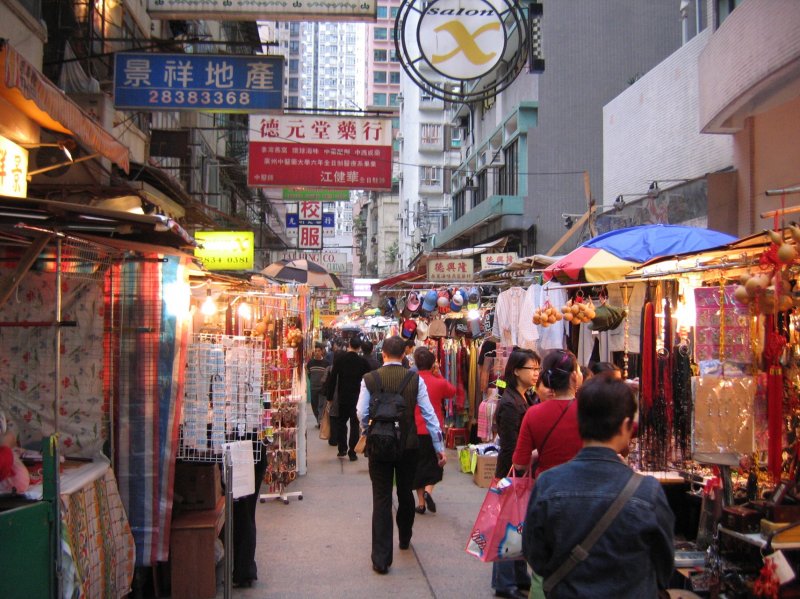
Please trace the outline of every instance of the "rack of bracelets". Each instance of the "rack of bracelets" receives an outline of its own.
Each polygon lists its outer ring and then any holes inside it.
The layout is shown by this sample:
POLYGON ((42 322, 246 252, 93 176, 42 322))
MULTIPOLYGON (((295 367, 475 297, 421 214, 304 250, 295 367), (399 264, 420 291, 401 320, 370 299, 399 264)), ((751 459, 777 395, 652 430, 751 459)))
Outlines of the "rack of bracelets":
POLYGON ((298 435, 304 396, 298 392, 297 377, 299 354, 292 346, 283 348, 265 350, 265 359, 263 373, 265 438, 269 443, 264 449, 267 453, 267 469, 264 479, 268 491, 259 496, 261 502, 271 499, 278 499, 287 504, 290 497, 303 498, 302 491, 287 492, 286 487, 297 478, 298 470, 298 435))

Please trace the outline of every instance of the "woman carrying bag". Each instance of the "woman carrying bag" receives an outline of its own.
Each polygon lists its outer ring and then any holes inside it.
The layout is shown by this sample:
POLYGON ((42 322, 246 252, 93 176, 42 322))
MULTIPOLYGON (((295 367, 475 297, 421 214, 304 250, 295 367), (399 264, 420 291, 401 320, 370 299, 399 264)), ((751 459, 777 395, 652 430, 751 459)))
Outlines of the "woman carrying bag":
MULTIPOLYGON (((533 403, 527 393, 536 386, 539 375, 540 358, 534 351, 522 349, 515 349, 508 358, 503 378, 506 385, 498 404, 495 416, 495 423, 499 438, 500 452, 498 456, 495 477, 502 478, 507 476, 512 466, 512 458, 523 418, 527 410, 533 403)), ((524 596, 532 584, 525 560, 493 561, 492 576, 492 586, 497 597, 514 598, 524 596)))

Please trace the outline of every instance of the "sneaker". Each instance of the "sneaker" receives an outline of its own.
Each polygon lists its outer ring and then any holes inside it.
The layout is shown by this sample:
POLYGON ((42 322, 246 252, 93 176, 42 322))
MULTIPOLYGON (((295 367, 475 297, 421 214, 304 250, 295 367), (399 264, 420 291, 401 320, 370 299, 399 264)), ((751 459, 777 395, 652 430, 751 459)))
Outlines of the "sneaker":
POLYGON ((350 461, 352 462, 357 461, 358 458, 356 453, 354 452, 349 452, 348 455, 350 461))
POLYGON ((344 457, 348 454, 345 452, 341 451, 337 453, 337 457, 344 457))

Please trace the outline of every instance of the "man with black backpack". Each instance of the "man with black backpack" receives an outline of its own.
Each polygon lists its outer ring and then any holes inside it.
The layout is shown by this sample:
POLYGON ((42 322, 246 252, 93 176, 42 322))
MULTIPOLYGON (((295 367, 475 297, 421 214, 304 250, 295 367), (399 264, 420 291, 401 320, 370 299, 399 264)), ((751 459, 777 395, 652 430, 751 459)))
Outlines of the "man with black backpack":
POLYGON ((386 575, 393 560, 392 487, 396 479, 398 506, 396 519, 398 527, 399 549, 409 549, 415 513, 415 502, 412 488, 416 469, 418 446, 414 413, 417 404, 425 421, 441 466, 446 463, 442 433, 424 383, 416 372, 410 371, 401 365, 405 349, 405 340, 396 335, 385 340, 382 347, 383 367, 363 376, 357 406, 357 413, 362 432, 367 438, 366 448, 373 494, 372 537, 371 557, 374 571, 386 575))

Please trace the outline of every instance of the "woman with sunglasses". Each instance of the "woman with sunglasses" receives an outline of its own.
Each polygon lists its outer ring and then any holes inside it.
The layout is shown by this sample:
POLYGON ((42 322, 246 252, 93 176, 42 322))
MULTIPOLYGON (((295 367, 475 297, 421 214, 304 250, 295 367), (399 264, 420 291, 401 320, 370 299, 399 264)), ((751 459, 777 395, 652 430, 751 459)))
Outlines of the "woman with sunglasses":
MULTIPOLYGON (((508 359, 505 369, 503 379, 506 385, 498 404, 495 416, 495 423, 499 438, 500 451, 497 461, 495 477, 500 478, 507 476, 512 466, 512 458, 523 418, 533 402, 528 392, 536 386, 539 375, 540 358, 534 351, 515 348, 508 359)), ((531 587, 531 581, 524 559, 515 561, 493 561, 492 584, 496 597, 519 597, 531 587)))

